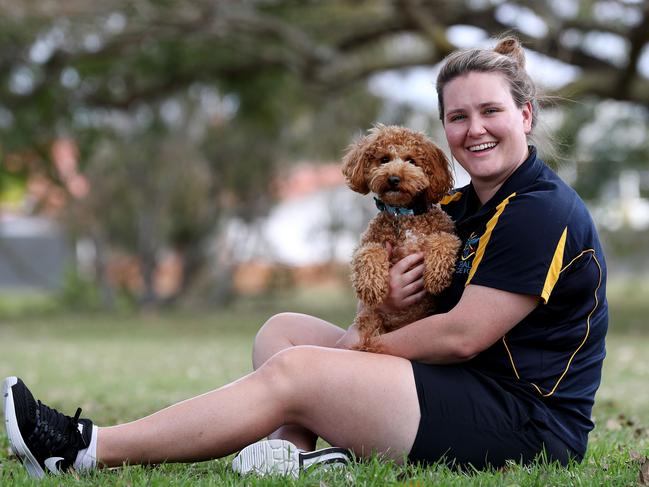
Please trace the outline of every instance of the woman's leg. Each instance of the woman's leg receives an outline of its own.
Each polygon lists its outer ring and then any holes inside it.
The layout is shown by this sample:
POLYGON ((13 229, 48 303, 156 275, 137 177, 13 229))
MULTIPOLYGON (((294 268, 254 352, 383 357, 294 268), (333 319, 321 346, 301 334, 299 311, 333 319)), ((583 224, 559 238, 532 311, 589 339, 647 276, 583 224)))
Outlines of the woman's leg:
MULTIPOLYGON (((343 329, 330 323, 315 317, 298 313, 281 313, 270 318, 262 327, 256 335, 253 350, 253 368, 256 370, 270 358, 278 352, 288 348, 300 345, 314 345, 328 347, 334 347, 336 343, 345 333, 343 329)), ((290 441, 299 448, 310 451, 315 449, 317 437, 314 433, 298 425, 284 425, 269 435, 269 439, 284 439, 290 441)))
POLYGON ((345 330, 324 320, 305 314, 285 312, 272 316, 260 329, 255 338, 253 350, 253 369, 257 369, 270 358, 278 352, 291 347, 301 345, 313 345, 327 347, 334 347, 336 343, 344 334, 345 330))
POLYGON ((360 456, 378 452, 399 461, 408 453, 415 439, 420 417, 419 406, 411 363, 407 360, 391 356, 309 346, 296 346, 276 354, 256 371, 237 381, 216 390, 177 404, 145 418, 129 423, 99 430, 97 456, 100 463, 111 467, 126 463, 151 463, 204 460, 224 456, 266 436, 284 424, 295 424, 314 432, 332 444, 351 449, 360 456))

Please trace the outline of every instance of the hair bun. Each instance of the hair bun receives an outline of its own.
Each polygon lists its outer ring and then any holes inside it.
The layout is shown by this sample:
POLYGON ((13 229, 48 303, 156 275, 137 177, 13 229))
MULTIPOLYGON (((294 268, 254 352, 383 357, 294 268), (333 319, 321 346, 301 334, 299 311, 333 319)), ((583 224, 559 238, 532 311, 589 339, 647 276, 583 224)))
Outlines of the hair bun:
POLYGON ((498 53, 512 58, 521 68, 525 68, 525 54, 521 44, 518 39, 512 36, 508 36, 501 39, 493 50, 498 53))

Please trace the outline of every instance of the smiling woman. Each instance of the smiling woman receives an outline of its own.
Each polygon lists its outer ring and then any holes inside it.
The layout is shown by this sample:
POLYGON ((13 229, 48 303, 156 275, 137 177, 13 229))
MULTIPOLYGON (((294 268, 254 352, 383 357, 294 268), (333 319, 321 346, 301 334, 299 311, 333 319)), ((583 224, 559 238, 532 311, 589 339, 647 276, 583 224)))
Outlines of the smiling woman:
POLYGON ((445 134, 452 153, 458 162, 470 175, 478 196, 482 202, 488 201, 502 184, 523 162, 528 156, 528 148, 526 136, 531 130, 532 120, 532 109, 530 101, 519 108, 514 102, 509 92, 507 80, 499 73, 471 72, 456 78, 446 85, 444 92, 446 111, 444 122, 445 134))
POLYGON ((451 152, 458 162, 470 175, 478 196, 483 203, 490 199, 501 185, 528 156, 528 136, 536 124, 538 109, 535 86, 524 68, 525 62, 524 54, 517 41, 511 37, 500 42, 494 51, 502 56, 497 56, 487 51, 476 51, 474 56, 461 56, 461 52, 450 56, 438 77, 438 92, 440 115, 451 152))
MULTIPOLYGON (((528 141, 539 112, 535 85, 526 73, 523 48, 515 38, 502 38, 494 50, 472 49, 453 53, 447 58, 439 74, 437 86, 441 118, 452 154, 471 177, 471 183, 443 199, 442 208, 452 217, 463 246, 450 287, 440 296, 439 306, 454 325, 470 361, 452 371, 470 371, 469 377, 456 377, 463 393, 453 396, 450 390, 444 394, 464 423, 450 426, 433 401, 439 401, 449 371, 440 372, 436 366, 418 365, 414 372, 423 397, 422 414, 426 418, 410 457, 426 457, 442 451, 445 446, 457 456, 477 454, 479 450, 512 454, 517 448, 522 455, 536 440, 531 424, 540 429, 547 454, 565 462, 559 451, 581 459, 585 451, 588 432, 592 429, 591 410, 601 374, 608 315, 605 292, 606 268, 597 232, 585 206, 577 194, 544 164, 528 141), (518 423, 518 445, 502 436, 480 444, 482 428, 504 434, 503 421, 518 423), (459 409, 465 401, 475 403, 465 418, 459 409), (492 412, 479 423, 477 408, 492 412), (486 392, 470 380, 491 384, 486 392), (456 436, 454 443, 439 436, 456 436), (504 410, 494 404, 508 404, 504 410)), ((415 323, 406 328, 418 343, 426 342, 434 325, 439 314, 422 323, 415 323)), ((433 362, 427 345, 421 345, 421 362, 433 362)), ((395 340, 392 350, 401 351, 395 340)))

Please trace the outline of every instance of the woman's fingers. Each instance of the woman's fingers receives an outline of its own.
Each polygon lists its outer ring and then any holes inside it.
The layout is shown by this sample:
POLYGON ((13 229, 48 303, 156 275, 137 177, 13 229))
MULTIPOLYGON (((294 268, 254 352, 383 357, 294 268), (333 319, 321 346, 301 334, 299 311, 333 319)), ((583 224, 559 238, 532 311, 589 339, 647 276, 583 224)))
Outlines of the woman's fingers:
POLYGON ((416 303, 423 298, 426 293, 425 289, 420 291, 405 298, 404 298, 402 302, 405 308, 406 307, 412 305, 416 303))
POLYGON ((406 273, 414 266, 423 262, 424 257, 423 253, 418 252, 407 256, 398 261, 392 268, 395 273, 402 274, 406 273))
POLYGON ((424 271, 424 263, 422 262, 421 264, 417 265, 405 273, 403 275, 403 283, 407 285, 422 279, 424 271))
POLYGON ((413 295, 414 294, 418 293, 424 289, 424 286, 423 279, 420 278, 413 282, 403 287, 403 293, 405 297, 408 297, 413 295))
MULTIPOLYGON (((423 290, 424 254, 419 252, 407 256, 395 263, 390 270, 389 277, 389 294, 383 304, 384 310, 397 310, 402 309, 415 303, 422 298, 425 293, 423 290)), ((390 244, 386 242, 386 249, 389 253, 393 250, 390 244)))

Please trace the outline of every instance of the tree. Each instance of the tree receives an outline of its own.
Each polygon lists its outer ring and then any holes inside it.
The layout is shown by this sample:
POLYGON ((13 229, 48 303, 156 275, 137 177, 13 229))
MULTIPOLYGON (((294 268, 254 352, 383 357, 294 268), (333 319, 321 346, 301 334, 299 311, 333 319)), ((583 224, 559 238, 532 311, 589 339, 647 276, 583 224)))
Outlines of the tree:
MULTIPOLYGON (((530 49, 579 68, 581 74, 555 93, 586 104, 608 99, 649 107, 649 82, 645 65, 649 40, 649 2, 626 0, 482 0, 383 0, 314 2, 250 0, 245 2, 202 0, 193 1, 107 0, 99 5, 75 0, 30 1, 18 2, 0 1, 0 131, 2 135, 0 187, 18 184, 35 168, 65 188, 59 173, 53 169, 50 147, 62 135, 77 141, 81 170, 95 184, 91 200, 74 204, 99 242, 122 246, 139 255, 145 290, 143 301, 157 301, 149 285, 160 248, 175 247, 183 256, 183 293, 205 265, 205 242, 217 235, 222 218, 237 216, 252 221, 268 207, 273 195, 267 183, 281 163, 301 157, 337 157, 352 135, 367 126, 377 115, 378 101, 367 93, 365 81, 374 73, 417 66, 432 66, 457 47, 459 25, 483 38, 513 30, 530 49), (121 174, 121 182, 102 185, 121 174)), ((584 168, 584 152, 579 149, 580 133, 568 120, 592 121, 595 109, 565 114, 564 137, 574 143, 566 153, 584 168)), ((609 173, 586 171, 599 176, 587 184, 595 195, 609 173)), ((647 122, 646 110, 638 119, 647 122)), ((617 160, 620 167, 631 159, 617 160)), ((580 175, 580 185, 589 178, 580 175)))

